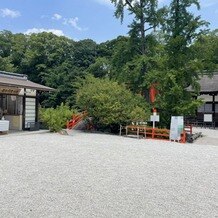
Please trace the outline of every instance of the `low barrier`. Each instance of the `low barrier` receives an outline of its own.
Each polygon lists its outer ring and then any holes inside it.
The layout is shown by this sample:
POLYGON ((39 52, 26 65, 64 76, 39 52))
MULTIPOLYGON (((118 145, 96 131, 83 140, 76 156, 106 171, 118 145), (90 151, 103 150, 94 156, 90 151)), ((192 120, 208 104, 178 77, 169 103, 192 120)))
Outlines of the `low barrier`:
POLYGON ((138 125, 130 125, 126 126, 120 126, 120 135, 122 135, 122 130, 126 130, 125 131, 126 136, 130 134, 136 135, 139 138, 141 136, 145 137, 146 135, 146 126, 138 125))
MULTIPOLYGON (((146 138, 158 140, 165 140, 169 141, 170 139, 170 130, 166 129, 162 129, 149 127, 143 126, 132 125, 128 125, 126 126, 120 126, 120 135, 122 135, 122 131, 125 130, 125 135, 128 136, 132 134, 137 136, 137 138, 140 138, 141 136, 144 138, 146 138)), ((180 140, 175 140, 181 143, 186 143, 186 134, 188 133, 192 134, 192 127, 191 125, 184 127, 184 130, 181 135, 180 140)))

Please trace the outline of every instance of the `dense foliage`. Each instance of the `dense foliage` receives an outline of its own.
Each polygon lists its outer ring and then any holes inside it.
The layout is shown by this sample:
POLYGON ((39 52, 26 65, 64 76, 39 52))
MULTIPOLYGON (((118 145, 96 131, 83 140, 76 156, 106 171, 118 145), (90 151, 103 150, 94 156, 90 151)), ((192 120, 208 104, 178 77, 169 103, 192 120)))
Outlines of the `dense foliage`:
POLYGON ((76 113, 76 110, 72 110, 69 106, 62 104, 61 105, 56 107, 55 109, 53 108, 41 108, 40 111, 40 120, 48 127, 51 132, 57 132, 66 127, 66 124, 68 120, 72 117, 72 115, 76 113))
POLYGON ((82 79, 78 85, 78 89, 76 97, 77 106, 82 110, 86 110, 93 119, 95 126, 101 127, 111 127, 111 130, 119 124, 124 124, 128 123, 132 121, 145 121, 149 118, 150 112, 150 108, 143 97, 139 95, 135 95, 132 93, 122 85, 120 85, 116 82, 112 81, 107 78, 104 79, 96 78, 90 75, 86 76, 86 78, 82 79))
POLYGON ((42 102, 44 106, 50 107, 54 107, 61 104, 61 102, 67 102, 71 107, 74 103, 74 99, 72 98, 72 94, 75 90, 72 85, 77 76, 81 77, 85 74, 85 70, 93 63, 95 62, 96 54, 96 48, 97 44, 91 40, 84 40, 77 42, 74 41, 65 37, 59 37, 51 33, 44 33, 28 35, 20 34, 13 34, 8 31, 2 31, 0 34, 0 56, 1 70, 9 71, 28 75, 29 79, 35 82, 55 88, 57 91, 49 95, 42 96, 41 102, 42 102))
MULTIPOLYGON (((212 54, 216 56, 216 46, 214 43, 215 49, 207 49, 199 40, 208 38, 206 28, 208 23, 202 20, 200 16, 196 16, 190 12, 190 8, 195 6, 200 9, 199 0, 172 0, 168 8, 157 9, 157 1, 151 0, 126 1, 110 0, 115 3, 116 8, 115 15, 123 16, 123 6, 127 7, 131 14, 136 15, 132 22, 136 24, 136 20, 140 21, 143 17, 149 12, 154 11, 154 16, 149 16, 158 23, 158 19, 161 27, 158 35, 146 35, 150 40, 143 40, 146 30, 141 28, 141 34, 137 37, 143 41, 147 52, 143 52, 134 59, 126 63, 124 67, 125 75, 134 75, 133 85, 139 84, 143 90, 155 83, 158 93, 154 107, 158 108, 161 114, 161 125, 165 127, 169 127, 171 115, 181 115, 185 116, 195 114, 196 109, 203 103, 195 98, 199 91, 199 83, 198 85, 199 76, 206 70, 215 70, 217 65, 211 55, 212 54), (202 49, 203 46, 208 52, 200 56, 196 50, 202 49), (192 87, 192 93, 188 91, 188 87, 192 87), (164 20, 166 22, 160 22, 164 20)), ((144 19, 143 25, 147 24, 151 27, 151 23, 144 19)), ((136 31, 133 27, 130 32, 136 31)), ((210 39, 213 37, 210 34, 210 39)), ((215 36, 216 40, 217 43, 217 36, 215 36)))
MULTIPOLYGON (((111 80, 115 81, 119 84, 124 84, 126 88, 135 94, 141 94, 149 103, 148 89, 154 83, 159 91, 155 104, 151 106, 158 108, 160 113, 161 121, 162 126, 169 126, 170 115, 187 115, 194 114, 196 109, 201 103, 192 96, 197 96, 199 89, 198 80, 201 75, 206 72, 211 73, 218 68, 218 34, 217 30, 211 31, 206 31, 208 23, 202 20, 200 16, 196 16, 190 12, 193 6, 200 7, 198 0, 171 0, 171 4, 165 7, 159 8, 156 0, 110 0, 115 6, 115 16, 119 19, 123 20, 127 10, 132 20, 129 26, 130 30, 128 36, 120 36, 115 39, 98 44, 89 39, 83 40, 77 42, 65 37, 59 37, 51 33, 42 33, 29 35, 19 34, 14 34, 9 31, 4 31, 0 32, 0 70, 8 71, 27 74, 29 78, 33 81, 55 88, 55 92, 48 94, 42 94, 40 101, 41 105, 45 107, 56 107, 62 103, 66 103, 70 106, 75 106, 77 88, 74 83, 82 78, 86 78, 86 74, 91 74, 97 78, 102 78, 102 84, 111 84, 111 80), (192 85, 193 91, 192 94, 186 89, 192 85)), ((103 92, 102 105, 104 101, 104 93, 102 89, 98 89, 103 92)), ((107 125, 113 121, 104 121, 107 125)), ((119 122, 119 115, 116 122, 119 122)))
POLYGON ((163 29, 165 34, 165 53, 163 63, 160 69, 157 68, 148 72, 151 79, 151 83, 156 83, 159 91, 159 94, 157 98, 156 105, 161 111, 161 118, 162 124, 169 127, 170 119, 172 115, 176 116, 181 115, 185 116, 194 114, 197 108, 201 105, 202 102, 193 97, 198 94, 199 89, 198 80, 200 76, 206 68, 202 63, 202 59, 197 56, 193 51, 195 46, 193 43, 206 32, 202 30, 207 24, 206 22, 201 20, 200 16, 196 17, 188 10, 192 6, 197 6, 199 9, 199 3, 195 0, 184 1, 180 0, 173 0, 170 6, 166 24, 163 29), (191 86, 194 93, 190 93, 187 88, 191 86))

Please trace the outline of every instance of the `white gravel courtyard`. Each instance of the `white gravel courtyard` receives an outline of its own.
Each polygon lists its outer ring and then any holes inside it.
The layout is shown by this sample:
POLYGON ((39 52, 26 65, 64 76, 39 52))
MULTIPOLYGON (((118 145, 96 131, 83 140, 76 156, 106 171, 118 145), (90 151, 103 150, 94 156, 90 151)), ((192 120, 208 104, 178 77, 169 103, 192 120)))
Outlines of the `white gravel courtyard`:
POLYGON ((48 133, 36 134, 0 136, 0 217, 78 217, 88 218, 93 217, 169 217, 217 217, 218 213, 218 146, 202 144, 184 144, 129 138, 100 134, 93 134, 74 132, 72 136, 48 133))

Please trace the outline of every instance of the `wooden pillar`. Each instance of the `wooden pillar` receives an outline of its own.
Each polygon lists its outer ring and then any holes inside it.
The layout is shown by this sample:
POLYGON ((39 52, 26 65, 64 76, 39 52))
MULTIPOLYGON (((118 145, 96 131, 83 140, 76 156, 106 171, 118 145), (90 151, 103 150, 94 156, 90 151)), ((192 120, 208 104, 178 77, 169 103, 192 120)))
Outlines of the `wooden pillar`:
POLYGON ((215 114, 216 116, 215 111, 215 94, 213 94, 212 99, 212 104, 213 118, 213 123, 215 123, 215 114))
POLYGON ((35 116, 35 122, 38 122, 39 120, 39 93, 36 89, 36 104, 35 111, 36 109, 35 116))
POLYGON ((26 88, 24 88, 23 104, 22 117, 22 129, 25 130, 25 119, 26 105, 26 88))

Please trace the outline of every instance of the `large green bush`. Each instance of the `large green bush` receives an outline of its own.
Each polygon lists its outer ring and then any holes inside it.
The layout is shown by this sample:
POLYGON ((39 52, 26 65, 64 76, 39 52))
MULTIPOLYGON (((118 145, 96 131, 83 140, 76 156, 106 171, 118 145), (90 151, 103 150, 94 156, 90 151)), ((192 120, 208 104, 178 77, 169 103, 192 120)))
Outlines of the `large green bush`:
POLYGON ((88 111, 89 116, 91 116, 95 125, 102 128, 105 127, 111 127, 111 128, 115 125, 124 124, 128 123, 132 121, 146 121, 150 114, 150 106, 148 105, 143 97, 139 95, 135 95, 124 86, 117 83, 108 79, 101 79, 88 75, 86 78, 80 81, 77 92, 76 99, 77 104, 80 109, 88 111))
POLYGON ((40 120, 44 123, 45 123, 51 132, 56 132, 61 130, 61 129, 66 127, 66 124, 68 120, 72 117, 72 115, 76 113, 76 111, 71 109, 70 108, 69 106, 62 104, 56 108, 41 108, 40 111, 40 120))

